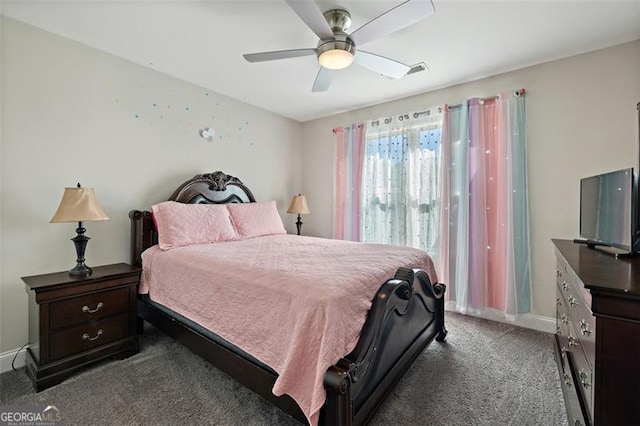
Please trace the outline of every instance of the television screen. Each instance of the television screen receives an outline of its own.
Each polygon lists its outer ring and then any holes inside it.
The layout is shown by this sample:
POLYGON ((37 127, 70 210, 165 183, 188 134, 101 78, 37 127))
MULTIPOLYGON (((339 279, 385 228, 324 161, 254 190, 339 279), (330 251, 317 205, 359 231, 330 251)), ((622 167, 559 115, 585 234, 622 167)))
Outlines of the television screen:
POLYGON ((630 251, 632 250, 636 216, 634 211, 635 207, 634 180, 633 169, 629 168, 581 179, 580 204, 580 236, 596 242, 630 251))

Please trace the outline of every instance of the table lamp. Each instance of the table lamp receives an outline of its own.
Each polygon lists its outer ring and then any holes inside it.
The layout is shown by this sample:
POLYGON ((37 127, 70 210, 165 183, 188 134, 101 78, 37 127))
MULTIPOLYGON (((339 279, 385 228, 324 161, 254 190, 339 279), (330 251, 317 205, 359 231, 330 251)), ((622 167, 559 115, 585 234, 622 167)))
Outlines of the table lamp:
POLYGON ((77 236, 71 239, 74 242, 77 255, 76 266, 69 271, 69 276, 87 276, 92 273, 92 269, 86 265, 84 256, 87 243, 90 238, 84 235, 86 230, 83 226, 83 222, 88 221, 93 221, 108 220, 108 217, 99 204, 95 196, 93 188, 83 188, 78 182, 77 187, 66 188, 59 206, 50 223, 74 222, 78 222, 78 226, 76 230, 77 236))
POLYGON ((286 213, 293 214, 298 214, 296 223, 297 229, 297 235, 301 235, 301 228, 303 223, 301 220, 301 214, 309 214, 310 212, 307 205, 305 196, 300 194, 294 196, 288 209, 286 213))

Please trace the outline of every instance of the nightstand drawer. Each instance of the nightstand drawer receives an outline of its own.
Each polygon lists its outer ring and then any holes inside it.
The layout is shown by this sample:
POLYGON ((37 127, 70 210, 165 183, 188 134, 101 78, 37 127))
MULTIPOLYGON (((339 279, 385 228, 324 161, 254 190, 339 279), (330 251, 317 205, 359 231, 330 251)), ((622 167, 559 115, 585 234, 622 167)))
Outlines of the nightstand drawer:
POLYGON ((72 298, 51 303, 50 312, 50 329, 52 330, 68 326, 108 317, 119 313, 128 312, 130 300, 129 298, 130 290, 128 287, 114 290, 106 291, 72 298))
POLYGON ((82 352, 93 348, 128 336, 130 328, 130 316, 128 312, 117 316, 102 320, 96 321, 54 333, 50 335, 50 360, 52 361, 82 352))

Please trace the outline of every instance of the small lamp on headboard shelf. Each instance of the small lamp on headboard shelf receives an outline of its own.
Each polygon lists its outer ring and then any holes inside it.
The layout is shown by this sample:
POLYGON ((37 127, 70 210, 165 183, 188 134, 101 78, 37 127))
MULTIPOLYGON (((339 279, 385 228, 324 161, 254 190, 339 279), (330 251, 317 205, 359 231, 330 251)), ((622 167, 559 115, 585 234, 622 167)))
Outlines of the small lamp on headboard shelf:
POLYGON ((301 219, 301 214, 309 214, 310 212, 304 195, 299 194, 294 196, 286 213, 293 214, 298 214, 296 223, 297 229, 297 235, 301 235, 301 229, 303 223, 301 219))
POLYGON ((74 276, 87 276, 92 273, 92 269, 86 265, 84 256, 87 243, 90 238, 84 235, 86 230, 83 226, 83 222, 88 221, 95 221, 108 220, 107 216, 96 199, 93 188, 83 188, 78 182, 77 187, 66 188, 59 206, 50 223, 74 222, 78 222, 77 235, 71 239, 74 242, 77 255, 76 266, 69 271, 69 275, 74 276))

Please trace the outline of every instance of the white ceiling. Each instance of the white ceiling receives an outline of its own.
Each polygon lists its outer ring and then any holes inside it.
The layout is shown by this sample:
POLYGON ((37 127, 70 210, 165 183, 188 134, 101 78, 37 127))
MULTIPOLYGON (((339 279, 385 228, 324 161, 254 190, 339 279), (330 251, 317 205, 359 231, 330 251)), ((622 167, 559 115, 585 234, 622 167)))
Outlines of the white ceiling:
MULTIPOLYGON (((2 13, 8 16, 228 96, 299 121, 303 121, 367 106, 633 40, 640 39, 640 1, 548 1, 434 1, 436 14, 412 26, 366 44, 363 49, 410 65, 425 61, 429 70, 392 80, 355 65, 337 73, 328 92, 312 93, 311 88, 319 67, 314 56, 259 63, 247 63, 241 54, 264 51, 315 47, 317 38, 283 0, 246 1, 163 1, 127 0, 111 1, 89 0, 59 1, 3 0, 2 13)), ((348 9, 352 17, 351 31, 402 2, 374 0, 317 1, 321 10, 339 7, 348 9)))

